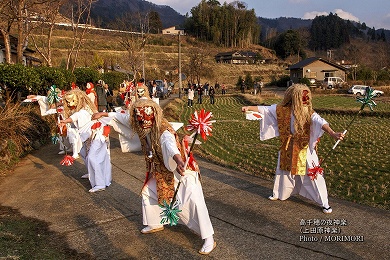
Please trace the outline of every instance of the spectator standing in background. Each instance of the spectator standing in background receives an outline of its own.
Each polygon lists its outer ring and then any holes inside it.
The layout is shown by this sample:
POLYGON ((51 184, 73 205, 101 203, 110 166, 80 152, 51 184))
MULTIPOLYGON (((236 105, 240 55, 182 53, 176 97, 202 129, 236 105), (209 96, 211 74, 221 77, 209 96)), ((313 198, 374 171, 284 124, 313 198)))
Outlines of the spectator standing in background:
POLYGON ((210 86, 209 93, 210 100, 210 104, 214 104, 215 102, 215 90, 213 86, 210 86))
POLYGON ((254 95, 256 95, 258 91, 259 86, 257 81, 256 83, 255 81, 254 86, 254 95))
POLYGON ((208 95, 209 88, 209 84, 207 81, 204 86, 204 94, 205 96, 208 95))
POLYGON ((202 84, 198 84, 200 85, 197 87, 198 103, 197 101, 198 104, 202 104, 202 102, 203 88, 202 84))
POLYGON ((261 80, 259 83, 259 93, 261 96, 263 87, 263 83, 261 80))
POLYGON ((220 85, 218 81, 215 83, 215 92, 218 93, 219 93, 219 91, 220 85))
POLYGON ((226 93, 226 85, 223 83, 221 87, 222 91, 222 95, 225 95, 226 93))
POLYGON ((98 97, 94 87, 94 84, 92 82, 88 82, 86 85, 86 91, 85 91, 88 97, 92 102, 95 106, 96 107, 98 107, 98 97))
POLYGON ((106 110, 108 112, 114 111, 114 104, 113 106, 114 98, 113 91, 110 89, 107 83, 104 84, 104 88, 105 90, 107 103, 106 110))
POLYGON ((193 106, 194 92, 194 86, 191 85, 188 90, 188 107, 192 107, 193 106))
POLYGON ((105 84, 103 80, 99 80, 97 86, 96 85, 96 90, 98 105, 98 111, 101 112, 106 111, 107 107, 107 105, 106 92, 104 88, 104 84, 105 84))

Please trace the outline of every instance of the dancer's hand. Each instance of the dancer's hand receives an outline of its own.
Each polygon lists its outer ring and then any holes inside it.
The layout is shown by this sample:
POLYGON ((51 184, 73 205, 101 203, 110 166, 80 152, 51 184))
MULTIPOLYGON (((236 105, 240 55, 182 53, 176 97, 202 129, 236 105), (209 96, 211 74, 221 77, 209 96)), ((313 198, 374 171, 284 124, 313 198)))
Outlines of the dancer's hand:
POLYGON ((241 109, 241 111, 245 113, 245 112, 249 111, 253 111, 258 112, 258 107, 256 106, 243 106, 241 109))
POLYGON ((96 120, 102 117, 107 117, 108 115, 108 113, 106 112, 96 112, 98 113, 94 113, 92 116, 92 120, 96 120))
POLYGON ((173 158, 177 164, 177 169, 176 169, 178 173, 182 176, 184 176, 185 167, 184 169, 185 164, 183 160, 182 159, 180 154, 175 154, 173 157, 173 158))
POLYGON ((247 106, 243 106, 241 110, 243 111, 241 112, 245 112, 249 111, 249 107, 247 106))
POLYGON ((330 135, 336 140, 343 140, 345 136, 346 135, 342 132, 334 132, 330 135))
POLYGON ((345 137, 346 131, 342 132, 335 132, 330 128, 329 124, 324 124, 322 127, 322 129, 326 132, 332 137, 336 140, 340 140, 341 141, 345 137))
POLYGON ((68 123, 72 123, 73 121, 70 117, 69 118, 62 120, 58 121, 60 122, 58 123, 59 127, 62 127, 68 123))

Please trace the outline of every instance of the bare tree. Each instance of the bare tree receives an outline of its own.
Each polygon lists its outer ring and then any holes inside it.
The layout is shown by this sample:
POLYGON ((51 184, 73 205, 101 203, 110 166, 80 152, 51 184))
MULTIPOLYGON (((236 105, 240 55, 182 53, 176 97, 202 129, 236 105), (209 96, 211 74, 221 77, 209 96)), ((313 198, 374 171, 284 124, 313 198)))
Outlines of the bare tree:
POLYGON ((193 49, 189 51, 188 56, 189 54, 189 59, 187 64, 184 65, 184 69, 187 73, 188 79, 192 82, 201 83, 201 78, 204 77, 212 77, 213 72, 211 68, 208 68, 205 61, 210 55, 209 51, 207 49, 197 48, 193 48, 193 49))
POLYGON ((134 20, 134 16, 138 18, 138 24, 137 26, 141 32, 136 32, 132 31, 121 34, 121 38, 120 43, 123 48, 127 51, 128 57, 127 64, 133 72, 135 78, 140 78, 141 73, 140 72, 142 69, 142 77, 145 77, 144 68, 144 50, 149 34, 149 19, 147 14, 145 15, 138 13, 138 15, 128 14, 122 17, 117 20, 117 25, 118 29, 125 31, 134 28, 134 26, 128 22, 134 20))
POLYGON ((66 64, 66 68, 71 70, 73 72, 76 66, 80 49, 81 49, 84 38, 87 32, 89 32, 90 25, 91 19, 90 15, 92 2, 93 4, 97 0, 70 0, 63 6, 68 16, 71 17, 71 26, 73 34, 73 37, 71 46, 68 50, 67 60, 66 64))
POLYGON ((380 41, 379 41, 374 44, 373 53, 375 62, 372 63, 371 66, 373 69, 373 80, 376 81, 378 76, 379 72, 388 66, 389 62, 388 63, 389 48, 387 43, 380 41))
POLYGON ((10 10, 11 8, 11 14, 16 21, 17 33, 17 41, 18 39, 16 50, 17 48, 17 63, 23 63, 23 58, 24 52, 28 45, 29 36, 32 30, 33 30, 40 25, 36 23, 32 23, 33 19, 35 21, 39 15, 39 11, 42 5, 49 0, 20 0, 16 1, 11 1, 10 10))
POLYGON ((0 7, 0 30, 5 42, 6 48, 6 63, 12 63, 10 51, 11 47, 10 38, 11 40, 11 31, 17 31, 17 41, 16 46, 17 54, 16 63, 23 63, 23 57, 25 49, 27 48, 29 36, 32 30, 34 30, 40 24, 35 22, 40 16, 39 12, 42 10, 42 6, 47 2, 55 0, 6 0, 1 2, 0 7))
POLYGON ((10 30, 14 21, 14 20, 11 14, 11 0, 5 0, 0 3, 0 31, 4 41, 5 55, 5 63, 9 63, 8 64, 12 63, 11 56, 10 30))
POLYGON ((48 67, 52 67, 52 51, 51 44, 53 32, 56 25, 56 23, 61 16, 60 9, 68 0, 51 0, 45 3, 44 3, 40 11, 40 19, 37 20, 37 23, 40 23, 40 33, 39 37, 34 36, 36 35, 31 34, 31 38, 35 48, 37 51, 45 61, 45 62, 48 67))

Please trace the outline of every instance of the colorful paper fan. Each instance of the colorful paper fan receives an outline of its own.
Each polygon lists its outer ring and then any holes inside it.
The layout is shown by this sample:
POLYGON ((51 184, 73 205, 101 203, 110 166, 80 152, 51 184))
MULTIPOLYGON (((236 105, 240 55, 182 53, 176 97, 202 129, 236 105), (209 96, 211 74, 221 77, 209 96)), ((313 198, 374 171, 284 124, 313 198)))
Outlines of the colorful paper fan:
POLYGON ((212 128, 212 123, 216 122, 214 121, 216 120, 210 120, 212 116, 212 112, 207 112, 203 109, 198 113, 196 110, 192 115, 190 120, 189 121, 190 124, 186 126, 187 131, 192 131, 196 130, 198 134, 200 134, 203 139, 206 140, 207 136, 211 136, 212 128))
POLYGON ((47 97, 47 101, 49 104, 53 104, 59 102, 60 100, 60 96, 59 98, 58 93, 56 85, 52 85, 49 89, 49 93, 47 97))
POLYGON ((313 180, 317 179, 318 174, 323 174, 324 169, 319 166, 314 166, 313 168, 309 168, 308 171, 308 176, 309 176, 311 180, 313 180))
POLYGON ((371 111, 373 111, 373 107, 377 105, 372 99, 372 98, 376 97, 376 94, 373 93, 374 90, 370 87, 367 87, 366 90, 364 97, 358 97, 356 98, 358 102, 362 103, 362 106, 360 110, 363 110, 366 105, 368 105, 369 106, 371 111))
POLYGON ((163 210, 160 214, 162 217, 162 221, 161 219, 160 224, 164 224, 169 223, 170 227, 171 226, 177 225, 179 219, 180 219, 177 214, 182 211, 178 209, 180 203, 177 201, 175 201, 173 205, 170 205, 164 201, 164 205, 162 207, 160 204, 160 208, 163 210))
POLYGON ((57 133, 51 136, 51 140, 53 144, 57 144, 59 140, 59 136, 57 133))

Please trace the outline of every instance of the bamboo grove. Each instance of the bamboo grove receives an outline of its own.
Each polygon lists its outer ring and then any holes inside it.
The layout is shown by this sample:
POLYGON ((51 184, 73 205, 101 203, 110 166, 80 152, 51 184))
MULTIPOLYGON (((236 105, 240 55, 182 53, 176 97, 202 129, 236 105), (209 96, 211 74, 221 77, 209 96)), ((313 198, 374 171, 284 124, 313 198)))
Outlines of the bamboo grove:
POLYGON ((208 1, 202 0, 199 4, 191 9, 192 16, 187 19, 185 23, 186 32, 202 40, 210 41, 219 46, 228 47, 234 47, 245 48, 252 44, 258 44, 260 35, 260 29, 254 9, 248 10, 247 11, 245 3, 237 1, 229 4, 225 3, 221 6, 219 2, 215 0, 210 0, 208 1))

